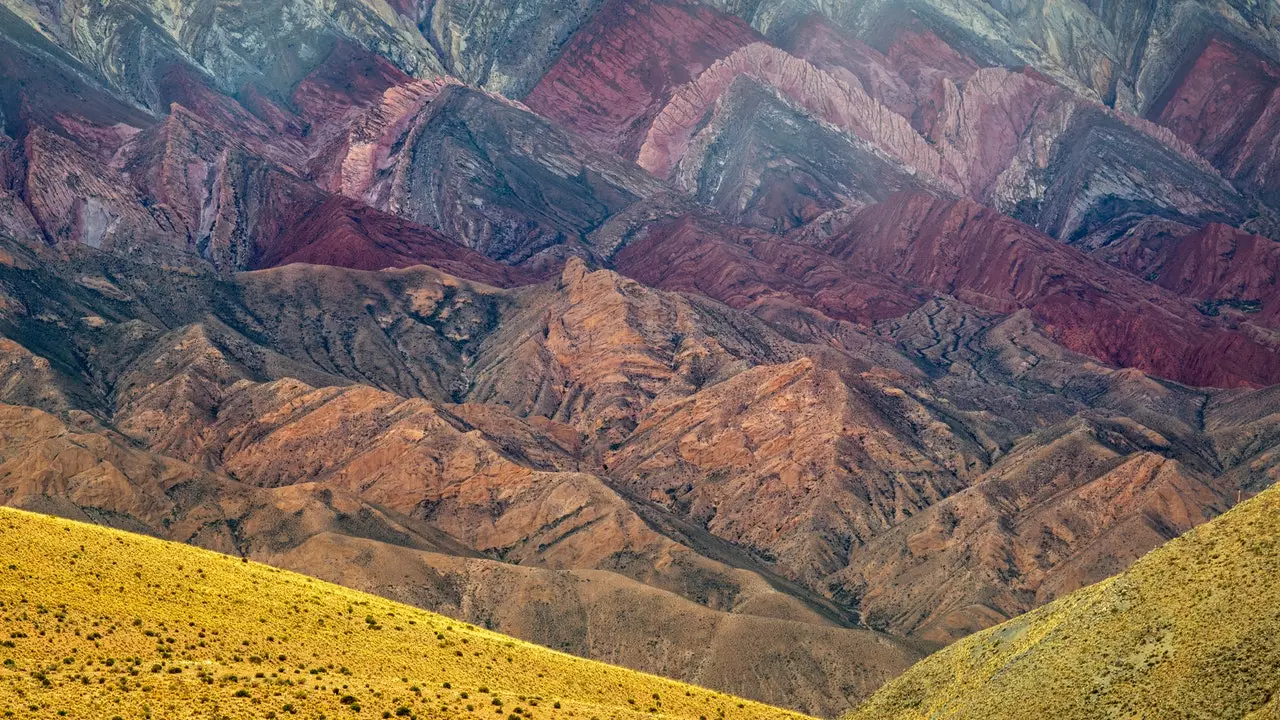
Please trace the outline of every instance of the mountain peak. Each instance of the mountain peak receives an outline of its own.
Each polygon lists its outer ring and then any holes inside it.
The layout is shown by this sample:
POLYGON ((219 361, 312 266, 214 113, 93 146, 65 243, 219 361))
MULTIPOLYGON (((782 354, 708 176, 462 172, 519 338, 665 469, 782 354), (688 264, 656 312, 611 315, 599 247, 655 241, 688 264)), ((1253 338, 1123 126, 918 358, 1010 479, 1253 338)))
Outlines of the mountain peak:
MULTIPOLYGON (((1122 572, 1148 552, 1280 477, 1280 62, 1268 0, 1043 0, 923 0, 858 3, 847 0, 143 0, 129 2, 0 1, 0 425, 47 412, 65 438, 0 431, 0 503, 113 525, 299 570, 551 646, 826 717, 842 714, 918 658, 917 643, 951 643, 1122 572)), ((395 692, 409 716, 562 718, 543 698, 520 697, 521 707, 435 703, 417 676, 395 692)), ((157 707, 201 709, 167 694, 171 687, 215 698, 231 686, 185 664, 154 684, 157 707)), ((614 720, 674 714, 667 697, 598 697, 614 720)), ((252 683, 329 697, 331 677, 281 672, 252 683)), ((41 703, 9 697, 18 676, 0 667, 0 712, 41 703)), ((502 676, 519 671, 497 656, 475 658, 502 676)), ((93 659, 61 669, 96 678, 93 659)), ((446 650, 462 663, 477 647, 446 650)))
POLYGON ((571 289, 577 286, 583 282, 588 274, 592 272, 584 259, 575 255, 568 258, 560 275, 559 286, 564 289, 571 289))

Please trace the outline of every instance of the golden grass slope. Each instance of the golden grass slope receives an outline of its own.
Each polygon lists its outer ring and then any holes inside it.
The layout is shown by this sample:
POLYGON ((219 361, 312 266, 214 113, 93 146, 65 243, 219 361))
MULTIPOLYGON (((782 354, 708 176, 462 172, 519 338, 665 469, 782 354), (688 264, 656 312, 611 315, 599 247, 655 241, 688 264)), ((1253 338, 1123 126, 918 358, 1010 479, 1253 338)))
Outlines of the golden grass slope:
POLYGON ((440 616, 302 576, 183 545, 9 509, 0 509, 0 717, 138 718, 474 718, 506 720, 681 718, 714 720, 799 719, 799 715, 703 689, 550 651, 440 616))
POLYGON ((1280 488, 1275 488, 1146 555, 1122 575, 1085 588, 1047 606, 956 643, 921 662, 881 690, 844 720, 980 719, 985 720, 1139 718, 1154 720, 1177 720, 1182 718, 1272 720, 1280 717, 1280 517, 1280 488))

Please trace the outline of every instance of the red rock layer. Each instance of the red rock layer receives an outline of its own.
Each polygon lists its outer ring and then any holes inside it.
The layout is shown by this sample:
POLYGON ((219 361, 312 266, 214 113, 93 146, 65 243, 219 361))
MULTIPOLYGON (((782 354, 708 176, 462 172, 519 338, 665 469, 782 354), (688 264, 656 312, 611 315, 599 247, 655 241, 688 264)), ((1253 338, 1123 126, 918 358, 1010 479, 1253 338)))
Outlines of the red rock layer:
MULTIPOLYGON (((458 276, 504 286, 526 281, 524 275, 463 247, 432 230, 386 214, 353 200, 328 194, 287 170, 254 154, 244 143, 253 141, 220 129, 207 119, 175 104, 168 119, 147 131, 120 153, 119 163, 129 179, 146 195, 169 210, 178 238, 223 269, 255 269, 302 262, 370 270, 430 263, 458 276)), ((286 138, 274 145, 278 151, 293 144, 286 138)))
POLYGON ((165 100, 173 112, 176 105, 201 118, 204 124, 221 132, 224 137, 234 138, 237 145, 250 149, 254 153, 284 167, 293 168, 300 166, 306 154, 303 144, 294 138, 282 135, 247 110, 237 101, 213 89, 188 66, 172 66, 161 73, 158 80, 165 100))
POLYGON ((1280 328, 1280 243, 1221 224, 1212 224, 1184 235, 1185 228, 1160 229, 1150 233, 1134 233, 1130 239, 1097 252, 1108 261, 1184 297, 1200 300, 1203 311, 1211 313, 1238 313, 1241 317, 1274 328, 1280 328))
POLYGON ((329 192, 341 192, 343 187, 342 164, 351 150, 352 139, 348 134, 349 127, 372 107, 380 104, 385 93, 414 81, 386 60, 351 44, 340 43, 320 64, 299 83, 290 98, 307 127, 308 140, 312 151, 308 162, 307 175, 329 192))
POLYGON ((578 31, 552 67, 524 101, 532 109, 573 129, 602 147, 633 158, 653 118, 662 107, 672 89, 691 81, 716 61, 740 47, 759 40, 759 35, 741 20, 685 0, 610 0, 585 27, 578 31))
POLYGON ((856 267, 929 287, 982 308, 1004 314, 1028 308, 1054 339, 1072 350, 1116 364, 1194 385, 1209 386, 1271 385, 1280 382, 1280 352, 1199 314, 1185 299, 1154 289, 1134 276, 1116 270, 1025 225, 968 200, 949 201, 922 194, 901 194, 859 213, 844 233, 829 240, 826 250, 856 267))
POLYGON ((383 92, 392 87, 409 81, 410 77, 390 62, 354 44, 339 42, 322 63, 298 84, 292 95, 292 101, 302 115, 309 117, 333 117, 352 107, 364 107, 377 101, 383 92))
MULTIPOLYGON (((898 316, 918 306, 932 293, 948 294, 985 310, 1006 314, 1027 308, 1052 337, 1072 350, 1118 365, 1201 386, 1267 385, 1280 381, 1280 353, 1194 308, 1192 303, 1062 244, 1025 225, 968 200, 944 200, 929 195, 904 193, 858 213, 847 227, 820 249, 783 241, 764 233, 735 230, 688 218, 653 227, 646 238, 624 249, 614 260, 618 270, 648 284, 668 289, 702 293, 740 309, 765 304, 813 308, 833 318, 865 323, 898 316)), ((1220 297, 1245 280, 1205 269, 1214 280, 1169 282, 1170 290, 1220 297)), ((1273 276, 1269 269, 1257 269, 1247 277, 1251 290, 1235 289, 1236 296, 1262 291, 1273 276)), ((1202 268, 1211 252, 1187 245, 1190 260, 1177 266, 1202 268)), ((1263 256, 1270 248, 1259 244, 1252 257, 1263 256)))
POLYGON ((918 27, 914 21, 905 20, 874 34, 874 39, 883 40, 876 47, 853 38, 822 16, 815 13, 779 38, 779 47, 810 62, 853 86, 857 86, 894 112, 908 119, 922 134, 929 131, 928 119, 937 114, 944 82, 962 83, 979 69, 979 65, 956 50, 929 30, 918 27))
POLYGON ((627 246, 614 260, 614 266, 620 272, 652 286, 669 290, 701 293, 738 309, 773 303, 814 308, 833 318, 867 323, 901 315, 918 307, 930 294, 904 287, 875 273, 862 272, 807 245, 788 242, 766 233, 723 226, 698 218, 686 217, 651 227, 643 240, 627 246))
POLYGON ((256 264, 260 267, 272 267, 296 263, 316 264, 367 270, 429 265, 459 277, 503 287, 528 283, 534 280, 528 273, 496 262, 472 250, 460 246, 431 229, 379 211, 345 197, 331 196, 314 205, 294 208, 290 217, 282 218, 283 233, 274 240, 256 264))
MULTIPOLYGON (((101 103, 81 78, 65 78, 73 91, 55 93, 19 85, 14 102, 36 102, 21 145, 14 144, 3 169, 5 184, 22 190, 0 199, 15 221, 3 223, 25 240, 41 235, 56 243, 81 244, 168 261, 196 262, 195 254, 225 271, 265 268, 288 263, 317 263, 371 270, 431 263, 457 276, 503 286, 531 281, 526 273, 498 264, 432 230, 326 192, 308 180, 306 167, 311 148, 327 140, 326 129, 351 141, 382 140, 387 126, 400 118, 401 95, 409 98, 410 112, 434 95, 385 61, 358 48, 340 45, 299 87, 294 99, 301 116, 248 87, 243 104, 212 89, 191 68, 175 65, 157 72, 157 90, 170 104, 170 114, 160 122, 101 103), (112 119, 138 120, 145 130, 112 119), (38 232, 16 221, 28 219, 38 232)), ((373 153, 344 153, 333 170, 338 191, 353 159, 368 159, 373 153)), ((3 60, 17 74, 23 55, 3 60)))
POLYGON ((934 106, 920 113, 921 121, 927 128, 931 142, 955 149, 951 156, 961 169, 969 195, 985 200, 1001 174, 1005 172, 1034 123, 1052 122, 1051 115, 1064 98, 1057 88, 1031 76, 996 68, 976 71, 960 86, 948 78, 941 81, 934 106))
POLYGON ((143 132, 117 155, 116 165, 146 197, 171 211, 183 243, 194 243, 207 236, 220 235, 219 253, 206 253, 206 257, 217 263, 223 260, 222 250, 232 253, 229 229, 235 225, 234 215, 228 216, 223 211, 234 207, 233 190, 227 186, 236 173, 241 149, 203 119, 181 105, 174 104, 168 117, 160 124, 143 132))
POLYGON ((56 243, 83 244, 102 249, 124 251, 152 245, 182 247, 186 239, 175 235, 174 218, 162 207, 151 207, 149 201, 118 174, 81 149, 69 139, 42 128, 34 128, 26 135, 24 151, 27 171, 22 195, 31 213, 43 229, 46 237, 56 243))
POLYGON ((979 64, 957 51, 930 30, 904 25, 888 36, 893 39, 882 49, 891 66, 916 93, 921 100, 920 110, 924 109, 945 79, 960 83, 979 69, 979 64))
POLYGON ((1208 41, 1199 55, 1193 55, 1148 115, 1158 122, 1172 129, 1178 136, 1195 147, 1229 178, 1242 180, 1271 196, 1280 190, 1280 68, 1239 46, 1215 38, 1208 41))
MULTIPOLYGON (((917 36, 903 30, 891 48, 899 47, 899 59, 913 69, 911 84, 904 80, 890 57, 852 40, 822 22, 810 21, 789 42, 812 62, 761 41, 739 48, 672 93, 671 99, 651 122, 636 162, 658 177, 675 178, 681 188, 695 187, 704 176, 700 165, 715 126, 735 121, 718 117, 719 110, 735 108, 730 91, 744 78, 769 89, 794 109, 864 142, 944 193, 964 194, 1002 209, 1011 209, 1043 192, 1047 168, 1060 154, 1060 146, 1073 133, 1107 116, 1169 148, 1216 180, 1216 171, 1188 144, 1160 125, 1122 114, 1073 94, 1034 72, 993 68, 977 69, 962 58, 945 54, 926 62, 905 48, 918 48, 917 36)), ((747 152, 721 149, 740 159, 747 152)), ((834 189, 820 187, 809 190, 814 194, 834 189)))
POLYGON ((274 132, 280 135, 300 138, 305 136, 309 129, 308 124, 298 114, 287 108, 283 107, 278 103, 262 93, 255 85, 251 84, 243 90, 241 103, 244 108, 264 123, 274 132))
POLYGON ((1001 194, 1026 192, 1019 187, 1019 176, 1034 166, 1041 169, 1052 161, 1052 154, 1075 125, 1097 122, 1096 116, 1077 117, 1094 111, 1123 123, 1137 133, 1150 137, 1212 176, 1217 173, 1192 147, 1163 126, 1119 112, 1068 92, 1032 70, 1014 72, 1003 68, 985 68, 974 72, 961 83, 942 78, 930 105, 917 111, 918 122, 927 129, 926 136, 933 145, 943 148, 944 156, 957 168, 968 196, 989 204, 1001 194), (1008 182, 1012 187, 999 187, 1008 182))
POLYGON ((386 206, 390 189, 383 187, 374 187, 378 171, 394 164, 394 146, 405 138, 418 114, 446 88, 459 83, 451 77, 427 81, 412 81, 388 88, 356 119, 351 122, 342 138, 333 142, 334 155, 323 154, 317 158, 329 164, 315 163, 319 182, 327 189, 381 207, 386 206))

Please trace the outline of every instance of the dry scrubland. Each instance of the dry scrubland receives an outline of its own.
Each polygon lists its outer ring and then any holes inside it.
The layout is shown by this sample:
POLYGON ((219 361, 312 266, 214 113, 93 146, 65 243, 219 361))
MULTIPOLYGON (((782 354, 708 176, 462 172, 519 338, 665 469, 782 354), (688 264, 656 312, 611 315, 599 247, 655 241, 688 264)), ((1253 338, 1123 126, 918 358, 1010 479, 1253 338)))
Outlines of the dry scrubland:
POLYGON ((957 643, 923 661, 884 688, 845 720, 914 720, 924 718, 1000 720, 1094 720, 1100 718, 1275 720, 1280 717, 1280 526, 1280 490, 1275 488, 1147 555, 1124 574, 1072 594, 1055 603, 957 643))
POLYGON ((429 613, 299 575, 182 545, 28 513, 0 508, 0 714, 5 717, 134 718, 480 718, 486 720, 615 719, 661 717, 719 720, 800 718, 791 713, 706 690, 554 652, 429 613))

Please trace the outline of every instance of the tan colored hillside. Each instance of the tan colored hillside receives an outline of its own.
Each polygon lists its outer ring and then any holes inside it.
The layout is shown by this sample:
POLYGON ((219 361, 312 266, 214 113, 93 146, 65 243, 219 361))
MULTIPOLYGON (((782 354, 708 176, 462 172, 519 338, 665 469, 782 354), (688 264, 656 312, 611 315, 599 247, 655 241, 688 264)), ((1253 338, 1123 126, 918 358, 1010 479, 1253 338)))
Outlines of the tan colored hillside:
POLYGON ((727 719, 802 717, 788 712, 695 687, 562 654, 429 613, 298 575, 183 545, 14 510, 0 509, 0 714, 6 717, 135 718, 475 718, 515 720, 570 718, 609 720, 648 717, 727 719))
POLYGON ((1120 576, 1076 592, 1048 606, 958 642, 923 661, 884 688, 844 720, 909 720, 929 718, 1000 720, 1130 718, 1169 720, 1183 718, 1268 720, 1280 716, 1280 546, 1280 489, 1271 489, 1217 519, 1153 551, 1120 576))

